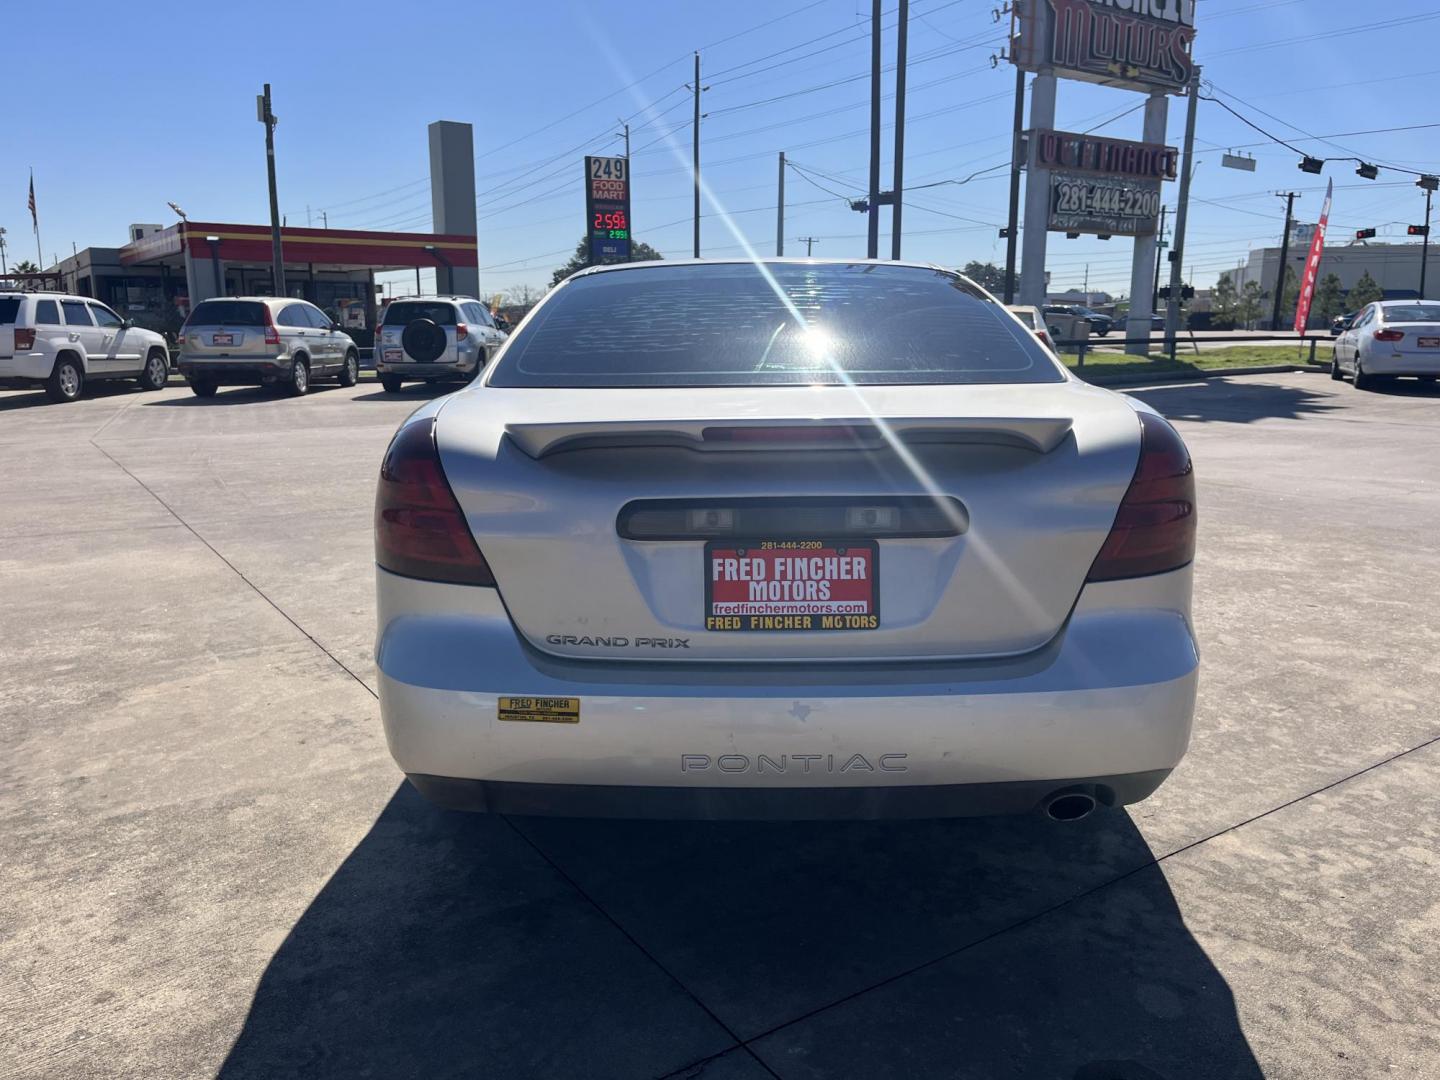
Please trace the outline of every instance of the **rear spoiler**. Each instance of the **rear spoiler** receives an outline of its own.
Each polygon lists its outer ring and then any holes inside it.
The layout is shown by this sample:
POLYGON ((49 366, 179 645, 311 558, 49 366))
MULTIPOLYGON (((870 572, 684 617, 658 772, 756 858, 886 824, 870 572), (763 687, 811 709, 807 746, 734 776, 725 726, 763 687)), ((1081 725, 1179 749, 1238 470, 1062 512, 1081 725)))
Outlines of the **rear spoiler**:
POLYGON ((818 420, 813 418, 778 419, 768 418, 656 420, 609 420, 506 424, 505 433, 524 453, 536 459, 555 453, 589 449, 658 446, 714 451, 878 449, 886 445, 891 435, 906 444, 927 443, 970 443, 1010 445, 1044 454, 1054 449, 1070 431, 1074 420, 1068 417, 910 417, 882 419, 863 417, 818 420))

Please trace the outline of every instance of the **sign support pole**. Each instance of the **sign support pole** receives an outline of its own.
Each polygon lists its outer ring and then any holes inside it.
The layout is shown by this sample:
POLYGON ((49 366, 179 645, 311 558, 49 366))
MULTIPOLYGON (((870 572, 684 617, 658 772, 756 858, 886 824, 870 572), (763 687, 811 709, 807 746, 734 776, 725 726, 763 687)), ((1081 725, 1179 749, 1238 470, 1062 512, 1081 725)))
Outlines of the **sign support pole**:
POLYGON ((1428 258, 1428 241, 1431 219, 1431 203, 1433 191, 1426 189, 1426 204, 1425 231, 1422 237, 1422 250, 1419 289, 1419 298, 1423 301, 1426 297, 1426 274, 1428 258))
POLYGON ((907 60, 907 44, 909 9, 909 0, 898 0, 898 26, 896 71, 893 181, 892 230, 891 259, 898 261, 901 257, 903 180, 907 60))
POLYGON ((1194 69, 1190 85, 1179 184, 1178 200, 1170 253, 1171 266, 1169 295, 1166 311, 1166 335, 1169 355, 1173 358, 1179 324, 1183 263, 1191 179, 1194 169, 1194 141, 1200 82, 1200 68, 1194 69))
MULTIPOLYGON (((1045 268, 1050 202, 1050 170, 1038 167, 1033 145, 1025 183, 1024 219, 1026 223, 1021 248, 1020 303, 1040 307, 1044 305, 1047 288, 1045 268)), ((1054 123, 1057 85, 1055 75, 1046 73, 1036 75, 1031 87, 1030 130, 1053 129, 1054 123)))
POLYGON ((1024 120, 1025 71, 1017 66, 1016 75, 1012 144, 1012 158, 1009 197, 1009 209, 1006 233, 1006 257, 1004 291, 1004 303, 1009 304, 1014 303, 1016 287, 1015 276, 1017 250, 1021 172, 1023 161, 1022 135, 1024 120))
MULTIPOLYGON (((1153 280, 1157 235, 1152 233, 1135 237, 1133 249, 1129 312, 1124 335, 1134 343, 1124 346, 1127 355, 1148 356, 1151 325, 1153 280)), ((1169 97, 1161 91, 1147 97, 1144 107, 1143 142, 1161 145, 1165 142, 1169 97)))
POLYGON ((881 99, 881 32, 882 0, 872 0, 871 60, 870 145, 869 178, 867 224, 867 259, 878 259, 879 206, 878 199, 880 180, 881 99))

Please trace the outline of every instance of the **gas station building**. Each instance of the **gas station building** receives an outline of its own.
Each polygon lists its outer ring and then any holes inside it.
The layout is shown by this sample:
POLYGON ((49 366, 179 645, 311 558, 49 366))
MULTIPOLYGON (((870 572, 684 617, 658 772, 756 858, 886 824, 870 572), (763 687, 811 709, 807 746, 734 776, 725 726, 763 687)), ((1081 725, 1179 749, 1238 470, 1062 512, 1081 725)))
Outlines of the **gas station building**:
MULTIPOLYGON (((269 226, 183 221, 171 226, 131 225, 131 241, 120 248, 87 248, 57 264, 64 291, 95 297, 128 317, 159 314, 169 308, 184 316, 199 300, 224 295, 274 295, 271 234, 269 226)), ((474 275, 479 264, 475 235, 408 233, 286 227, 281 229, 287 294, 313 302, 350 329, 374 328, 376 309, 375 273, 411 269, 434 269, 441 283, 474 275)))

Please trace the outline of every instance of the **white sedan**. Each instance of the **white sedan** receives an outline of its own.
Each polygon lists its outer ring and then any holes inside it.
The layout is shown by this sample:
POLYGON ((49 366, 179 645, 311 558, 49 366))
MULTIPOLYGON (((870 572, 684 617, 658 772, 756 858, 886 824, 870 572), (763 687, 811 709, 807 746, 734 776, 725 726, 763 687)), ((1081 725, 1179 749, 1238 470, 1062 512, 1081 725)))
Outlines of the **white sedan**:
POLYGON ((1440 374, 1440 302, 1399 300, 1375 302, 1362 309, 1355 317, 1349 328, 1339 335, 1335 343, 1331 369, 1331 379, 1339 380, 1350 374, 1357 389, 1373 389, 1377 380, 1410 375, 1432 383, 1440 374))
POLYGON ((386 453, 377 490, 378 664, 382 716, 391 753, 417 789, 443 806, 502 812, 674 817, 919 817, 1040 810, 1064 821, 1147 797, 1182 759, 1190 734, 1199 662, 1189 614, 1196 517, 1192 462, 1177 431, 1143 403, 1076 380, 1003 306, 967 279, 934 266, 859 261, 708 261, 619 265, 580 272, 549 293, 469 388, 427 404, 405 421, 386 453))

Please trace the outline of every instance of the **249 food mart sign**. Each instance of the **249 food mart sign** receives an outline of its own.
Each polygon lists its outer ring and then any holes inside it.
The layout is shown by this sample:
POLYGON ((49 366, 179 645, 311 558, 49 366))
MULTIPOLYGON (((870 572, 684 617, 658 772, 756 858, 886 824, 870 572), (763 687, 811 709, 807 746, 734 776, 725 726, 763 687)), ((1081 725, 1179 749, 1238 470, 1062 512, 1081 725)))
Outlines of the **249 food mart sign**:
POLYGON ((586 156, 585 160, 586 208, 588 247, 590 263, 629 259, 631 252, 630 203, 628 161, 625 157, 586 156))
POLYGON ((1195 33, 1195 0, 1015 0, 1010 59, 1021 68, 1133 90, 1182 92, 1193 75, 1193 44, 1195 33))

